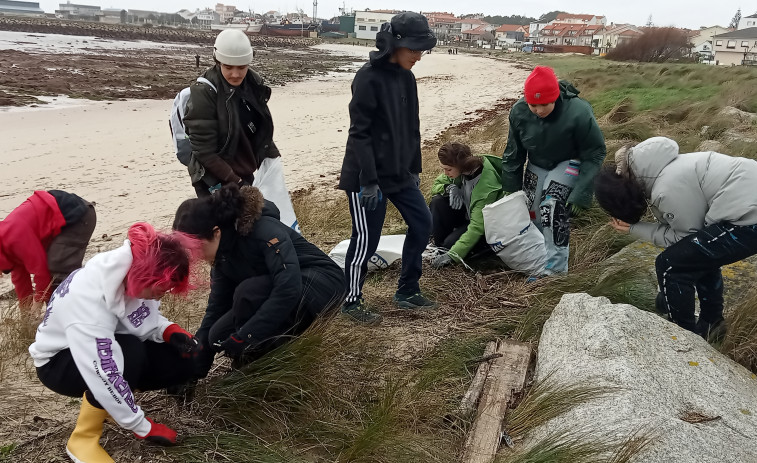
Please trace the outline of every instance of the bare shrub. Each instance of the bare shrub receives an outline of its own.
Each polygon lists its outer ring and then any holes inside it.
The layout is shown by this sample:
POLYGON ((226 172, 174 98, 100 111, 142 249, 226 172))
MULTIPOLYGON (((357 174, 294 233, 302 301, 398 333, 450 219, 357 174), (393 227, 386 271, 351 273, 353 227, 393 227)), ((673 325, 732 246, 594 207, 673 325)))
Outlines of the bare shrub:
POLYGON ((606 58, 617 61, 664 62, 672 60, 678 60, 688 55, 692 47, 687 35, 683 30, 671 27, 660 28, 652 27, 643 29, 643 35, 636 39, 622 44, 611 50, 606 58))

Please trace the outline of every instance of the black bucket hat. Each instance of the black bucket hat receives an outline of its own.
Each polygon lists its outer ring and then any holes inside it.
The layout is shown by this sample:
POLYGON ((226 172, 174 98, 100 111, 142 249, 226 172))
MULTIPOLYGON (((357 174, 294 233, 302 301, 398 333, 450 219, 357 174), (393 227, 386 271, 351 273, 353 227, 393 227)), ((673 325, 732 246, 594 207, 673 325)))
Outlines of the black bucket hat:
POLYGON ((391 32, 394 37, 394 48, 402 47, 413 50, 431 50, 436 44, 437 40, 430 28, 426 17, 418 13, 412 12, 404 12, 394 16, 391 20, 391 32))
POLYGON ((423 15, 412 12, 405 12, 396 15, 388 22, 381 25, 381 29, 376 36, 376 47, 379 51, 373 51, 369 53, 371 62, 376 62, 387 59, 396 48, 403 47, 414 50, 429 50, 436 45, 437 40, 434 34, 429 27, 427 19, 423 15))

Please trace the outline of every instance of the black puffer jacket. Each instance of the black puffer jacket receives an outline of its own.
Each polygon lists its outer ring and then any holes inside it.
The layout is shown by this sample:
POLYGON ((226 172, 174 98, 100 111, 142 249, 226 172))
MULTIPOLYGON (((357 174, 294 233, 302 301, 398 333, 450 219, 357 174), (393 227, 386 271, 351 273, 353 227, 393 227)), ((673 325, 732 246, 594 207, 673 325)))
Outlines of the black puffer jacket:
POLYGON ((414 185, 413 174, 421 173, 421 155, 419 109, 416 80, 413 73, 385 60, 378 60, 367 63, 357 72, 352 84, 352 99, 349 105, 350 127, 339 185, 342 190, 356 192, 363 186, 378 184, 382 191, 389 193, 414 185))
POLYGON ((199 339, 206 340, 209 330, 217 320, 233 307, 235 290, 243 281, 256 276, 269 275, 272 281, 272 287, 270 295, 253 317, 238 330, 239 334, 253 346, 285 331, 281 328, 292 319, 298 308, 303 294, 302 275, 301 270, 314 268, 337 275, 340 279, 343 271, 326 254, 295 231, 280 222, 278 210, 274 204, 264 199, 259 190, 253 187, 245 187, 240 190, 245 198, 245 213, 235 228, 221 229, 221 239, 214 263, 210 294, 205 316, 197 333, 199 339))
POLYGON ((192 154, 188 168, 193 184, 203 180, 209 187, 218 183, 237 183, 241 178, 250 179, 264 158, 268 157, 273 158, 281 155, 273 140, 273 121, 267 103, 271 94, 271 88, 264 85, 261 76, 249 69, 243 84, 236 88, 229 85, 223 77, 218 64, 204 72, 203 76, 215 86, 215 90, 205 83, 196 82, 191 85, 186 114, 183 119, 192 147, 192 154), (251 110, 245 121, 241 110, 243 98, 248 104, 251 110), (247 123, 252 121, 255 129, 253 134, 247 123))

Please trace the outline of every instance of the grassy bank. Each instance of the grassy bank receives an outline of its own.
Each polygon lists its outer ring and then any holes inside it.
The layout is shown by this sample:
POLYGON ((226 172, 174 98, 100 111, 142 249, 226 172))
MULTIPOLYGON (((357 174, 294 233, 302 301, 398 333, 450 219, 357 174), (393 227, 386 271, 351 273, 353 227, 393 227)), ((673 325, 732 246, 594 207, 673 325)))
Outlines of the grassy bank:
MULTIPOLYGON (((367 300, 386 317, 380 327, 358 327, 338 317, 326 319, 307 334, 242 371, 231 372, 225 363, 215 368, 212 379, 201 382, 194 402, 180 407, 161 396, 152 396, 155 410, 162 410, 185 438, 182 445, 167 454, 155 451, 145 457, 143 447, 126 456, 154 461, 339 462, 457 462, 472 418, 456 411, 487 341, 504 336, 537 344, 542 326, 563 293, 580 291, 651 309, 655 288, 649 288, 647 275, 633 263, 608 265, 605 260, 630 242, 607 227, 607 217, 594 207, 575 220, 571 243, 571 274, 526 285, 523 276, 496 267, 474 273, 457 267, 436 270, 426 267, 420 286, 442 304, 438 311, 412 315, 394 308, 391 301, 399 271, 397 264, 369 276, 364 287, 367 300)), ((757 125, 719 114, 728 105, 744 111, 757 111, 756 70, 688 65, 618 64, 595 58, 532 55, 520 62, 524 65, 546 64, 555 67, 559 75, 574 82, 595 108, 611 154, 620 145, 660 134, 674 137, 684 150, 694 150, 704 141, 719 142, 727 154, 756 156, 757 125)), ((632 435, 618 440, 599 438, 602 430, 583 429, 575 435, 551 436, 533 450, 504 451, 500 461, 513 462, 626 462, 650 441, 647 435, 632 435)), ((507 138, 507 112, 513 101, 502 101, 495 109, 475 114, 476 119, 448 129, 423 145, 425 172, 420 176, 424 192, 438 173, 436 153, 442 143, 453 140, 469 144, 479 152, 500 155, 507 138)), ((304 235, 326 250, 350 235, 350 223, 346 198, 340 191, 316 188, 295 194, 295 205, 304 235)), ((508 420, 507 431, 517 442, 529 429, 577 405, 609 391, 586 385, 554 385, 546 382, 533 385, 508 420)), ((753 318, 745 317, 737 336, 727 343, 727 351, 745 365, 757 366, 753 318)), ((403 233, 404 224, 396 210, 390 207, 383 233, 403 233)), ((201 303, 182 321, 195 328, 201 314, 201 303)), ((12 461, 24 461, 29 453, 23 445, 11 451, 12 461)), ((110 428, 111 445, 131 437, 110 428)), ((168 312, 185 313, 174 300, 168 304, 168 312)))

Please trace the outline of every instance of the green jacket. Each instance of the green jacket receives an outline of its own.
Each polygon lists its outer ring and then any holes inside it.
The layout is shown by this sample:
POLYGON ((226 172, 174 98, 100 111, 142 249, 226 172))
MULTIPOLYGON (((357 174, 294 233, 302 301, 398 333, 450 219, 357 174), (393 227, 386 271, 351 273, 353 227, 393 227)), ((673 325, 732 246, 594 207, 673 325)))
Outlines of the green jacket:
MULTIPOLYGON (((502 160, 497 156, 483 155, 483 169, 472 191, 470 203, 466 205, 470 219, 467 229, 450 250, 450 255, 457 263, 468 254, 484 234, 483 207, 500 199, 504 196, 501 183, 502 160)), ((432 195, 445 195, 445 186, 453 183, 464 188, 464 183, 470 181, 461 176, 453 179, 443 174, 436 178, 432 187, 432 195)))
POLYGON ((526 102, 522 97, 513 107, 510 112, 508 141, 503 154, 502 187, 506 192, 513 192, 522 189, 524 165, 526 160, 541 168, 551 170, 561 162, 572 159, 581 160, 580 172, 576 185, 567 202, 586 208, 591 205, 593 193, 593 181, 601 166, 606 154, 606 148, 603 135, 597 124, 591 105, 586 101, 578 97, 579 91, 568 82, 560 81, 560 94, 553 112, 543 120, 531 112, 526 102))

